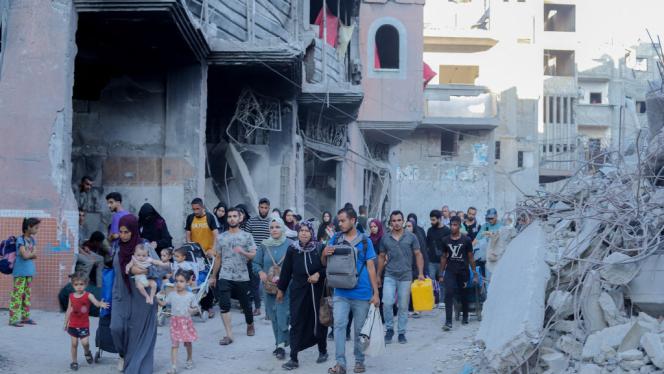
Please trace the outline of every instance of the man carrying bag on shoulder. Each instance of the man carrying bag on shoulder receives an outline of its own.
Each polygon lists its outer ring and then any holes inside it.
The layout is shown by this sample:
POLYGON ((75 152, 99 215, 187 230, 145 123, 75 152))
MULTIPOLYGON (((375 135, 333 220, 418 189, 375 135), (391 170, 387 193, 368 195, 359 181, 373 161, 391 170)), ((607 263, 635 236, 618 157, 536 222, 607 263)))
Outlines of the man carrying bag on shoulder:
POLYGON ((353 208, 344 208, 339 211, 337 216, 341 232, 336 234, 329 242, 334 244, 326 247, 323 252, 322 261, 324 266, 328 266, 327 273, 328 285, 334 289, 333 308, 336 365, 328 370, 329 374, 346 374, 345 334, 350 311, 357 322, 354 328, 354 354, 355 360, 354 373, 365 373, 364 356, 360 339, 360 333, 363 323, 367 317, 370 304, 379 307, 379 298, 376 274, 376 254, 371 241, 367 239, 365 235, 358 232, 356 228, 357 214, 353 208), (349 260, 356 267, 348 267, 349 260))

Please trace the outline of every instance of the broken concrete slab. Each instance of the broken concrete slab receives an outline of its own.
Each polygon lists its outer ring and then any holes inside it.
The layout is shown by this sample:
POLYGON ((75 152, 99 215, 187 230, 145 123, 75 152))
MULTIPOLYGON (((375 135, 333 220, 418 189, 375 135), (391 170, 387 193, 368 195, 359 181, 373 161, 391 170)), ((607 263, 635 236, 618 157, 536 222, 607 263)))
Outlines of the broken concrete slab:
POLYGON ((657 328, 656 320, 654 324, 646 318, 640 316, 642 315, 650 317, 643 313, 640 313, 639 319, 634 323, 624 338, 620 345, 618 349, 619 352, 624 352, 630 350, 635 349, 639 347, 641 343, 641 339, 644 334, 650 332, 655 332, 657 328))
POLYGON ((578 374, 602 374, 602 370, 599 365, 593 364, 582 364, 578 374))
POLYGON ((664 369, 664 346, 662 343, 661 337, 657 334, 653 333, 645 333, 641 339, 641 344, 645 351, 648 355, 654 365, 660 369, 664 369))
POLYGON ((590 271, 584 281, 581 296, 581 309, 584 319, 584 323, 588 331, 593 332, 599 331, 608 326, 604 319, 604 315, 599 303, 599 299, 601 294, 600 274, 596 271, 590 271))
POLYGON ((547 353, 540 356, 540 358, 544 363, 548 369, 547 372, 554 374, 555 373, 560 373, 564 372, 568 365, 570 359, 560 352, 553 352, 551 353, 547 353))
POLYGON ((554 290, 549 296, 547 302, 547 306, 553 309, 557 314, 559 318, 564 318, 574 313, 573 308, 573 296, 570 292, 566 291, 558 290, 554 290))
POLYGON ((580 359, 583 348, 583 344, 570 335, 562 335, 557 341, 555 346, 559 350, 569 356, 575 359, 580 359))
POLYGON ((585 360, 590 360, 601 354, 603 347, 609 347, 617 349, 620 345, 631 328, 634 322, 630 322, 624 324, 606 328, 590 335, 585 342, 582 353, 582 358, 585 360))
POLYGON ((629 283, 636 276, 639 271, 638 264, 633 262, 629 262, 632 258, 624 253, 614 252, 605 258, 603 262, 607 265, 600 269, 601 278, 608 283, 615 285, 624 285, 629 283))
POLYGON ((640 350, 636 349, 632 349, 627 351, 621 352, 618 355, 619 359, 622 360, 630 361, 639 360, 643 359, 644 355, 640 350))
POLYGON ((640 262, 640 273, 628 284, 628 295, 633 303, 639 307, 643 311, 653 316, 658 317, 664 315, 664 287, 653 287, 654 284, 659 285, 664 284, 664 254, 657 253, 648 257, 644 260, 640 262))
POLYGON ((543 326, 545 303, 545 293, 550 274, 549 268, 544 261, 544 253, 546 249, 546 236, 540 224, 532 223, 508 245, 502 260, 498 263, 492 276, 492 281, 488 297, 484 305, 483 317, 476 339, 485 346, 484 354, 490 366, 498 372, 504 372, 517 365, 526 359, 534 345, 541 337, 543 326), (510 303, 504 302, 509 297, 510 303))
POLYGON ((603 314, 605 320, 609 326, 613 326, 625 323, 627 319, 621 315, 617 307, 613 298, 606 292, 601 292, 599 299, 599 304, 603 314))

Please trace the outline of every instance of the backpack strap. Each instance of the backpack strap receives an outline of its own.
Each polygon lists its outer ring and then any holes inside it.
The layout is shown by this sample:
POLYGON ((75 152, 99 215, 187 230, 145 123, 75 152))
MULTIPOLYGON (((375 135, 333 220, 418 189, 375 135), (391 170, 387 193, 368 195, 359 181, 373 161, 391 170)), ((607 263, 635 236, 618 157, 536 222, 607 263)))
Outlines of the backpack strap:
POLYGON ((360 270, 357 275, 358 279, 366 267, 367 261, 368 263, 367 257, 368 243, 366 237, 366 235, 362 234, 361 234, 363 237, 361 241, 363 248, 364 259, 363 264, 360 270))

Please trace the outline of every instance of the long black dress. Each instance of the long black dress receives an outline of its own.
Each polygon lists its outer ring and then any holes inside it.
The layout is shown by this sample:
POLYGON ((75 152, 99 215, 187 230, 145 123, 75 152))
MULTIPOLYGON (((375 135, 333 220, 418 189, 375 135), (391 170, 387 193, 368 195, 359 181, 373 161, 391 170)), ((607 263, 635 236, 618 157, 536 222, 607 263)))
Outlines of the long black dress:
POLYGON ((321 262, 322 246, 318 246, 313 250, 306 252, 300 251, 292 245, 288 249, 282 267, 278 287, 284 294, 290 286, 290 303, 291 323, 290 336, 291 360, 298 362, 297 353, 318 344, 319 353, 327 353, 327 328, 319 323, 318 316, 321 298, 324 292, 325 270, 321 262), (308 277, 316 272, 320 273, 319 281, 315 284, 311 284, 307 281, 308 277))

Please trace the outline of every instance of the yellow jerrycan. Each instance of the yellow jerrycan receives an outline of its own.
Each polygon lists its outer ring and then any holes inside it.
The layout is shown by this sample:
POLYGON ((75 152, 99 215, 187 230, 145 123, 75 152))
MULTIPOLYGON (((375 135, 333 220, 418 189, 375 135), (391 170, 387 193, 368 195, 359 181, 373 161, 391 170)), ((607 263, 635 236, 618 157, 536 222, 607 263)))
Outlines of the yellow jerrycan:
POLYGON ((411 284, 411 294, 413 306, 414 311, 431 311, 434 306, 434 301, 433 284, 431 278, 426 278, 424 281, 416 280, 411 284))

